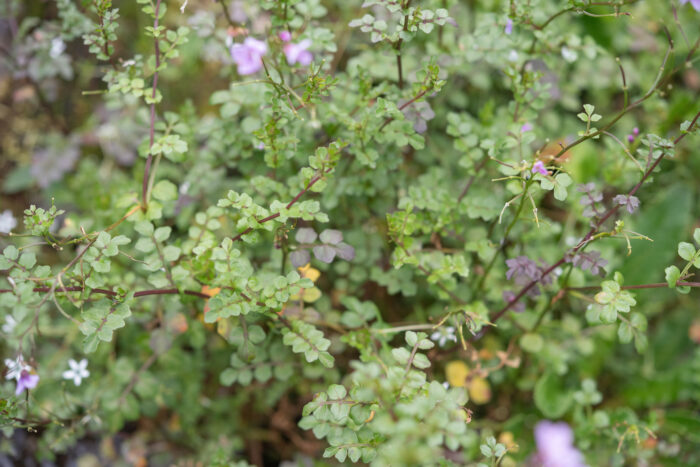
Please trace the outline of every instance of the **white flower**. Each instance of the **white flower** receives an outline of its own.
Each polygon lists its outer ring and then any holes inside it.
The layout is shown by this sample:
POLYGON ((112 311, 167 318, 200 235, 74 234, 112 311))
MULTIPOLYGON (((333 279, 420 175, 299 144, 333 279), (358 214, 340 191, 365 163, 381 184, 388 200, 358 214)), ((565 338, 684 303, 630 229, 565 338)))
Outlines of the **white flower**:
POLYGON ((180 186, 178 191, 180 195, 184 195, 188 193, 190 186, 190 182, 188 181, 184 181, 180 186))
POLYGON ((83 379, 88 377, 90 373, 87 369, 88 360, 82 359, 79 363, 72 359, 71 358, 68 362, 70 369, 66 371, 62 375, 64 379, 71 380, 71 378, 76 386, 80 386, 83 379))
POLYGON ((17 324, 17 322, 12 315, 7 315, 5 319, 5 323, 2 327, 2 331, 7 334, 11 334, 15 328, 17 324))
POLYGON ((9 209, 4 211, 0 215, 0 233, 10 233, 11 230, 17 226, 17 220, 9 209))
POLYGON ((508 57, 508 60, 512 62, 516 62, 518 60, 519 56, 517 51, 515 50, 510 50, 508 57))
POLYGON ((450 387, 450 385, 448 381, 443 382, 442 384, 445 389, 449 389, 450 387))
POLYGON ((438 342, 440 347, 444 347, 448 340, 449 341, 457 342, 457 338, 455 335, 455 327, 449 326, 434 332, 430 337, 432 341, 438 342))
POLYGON ((578 53, 576 51, 572 50, 565 46, 561 48, 561 54, 565 61, 572 63, 576 61, 578 57, 578 53))
POLYGON ((23 371, 27 371, 31 370, 31 367, 25 363, 21 355, 14 360, 9 359, 5 359, 4 362, 8 370, 6 375, 6 379, 10 380, 12 379, 19 380, 20 377, 23 371))
POLYGON ((52 39, 49 54, 51 58, 56 58, 60 56, 65 50, 66 46, 63 40, 59 37, 52 39))

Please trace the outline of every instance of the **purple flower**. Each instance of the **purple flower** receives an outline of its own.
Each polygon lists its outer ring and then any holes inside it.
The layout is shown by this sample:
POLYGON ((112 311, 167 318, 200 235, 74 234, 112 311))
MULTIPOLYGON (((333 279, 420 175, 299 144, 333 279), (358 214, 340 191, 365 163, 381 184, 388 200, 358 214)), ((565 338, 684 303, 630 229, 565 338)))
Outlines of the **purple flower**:
POLYGON ((505 29, 504 30, 505 34, 509 35, 512 34, 513 28, 513 23, 512 19, 509 18, 506 23, 505 29))
POLYGON ((291 33, 288 31, 284 30, 284 31, 279 32, 278 37, 284 42, 289 42, 291 39, 291 33))
POLYGON ((39 381, 40 377, 31 370, 23 369, 17 380, 17 387, 14 395, 19 395, 26 389, 31 389, 35 388, 39 381))
POLYGON ((700 12, 700 0, 680 0, 680 4, 683 5, 684 5, 689 2, 690 2, 692 6, 696 11, 700 12))
MULTIPOLYGON (((503 291, 502 296, 503 300, 507 303, 513 302, 516 296, 515 292, 509 291, 503 291)), ((525 303, 519 302, 514 304, 511 308, 513 311, 519 313, 525 311, 525 303)))
POLYGON ((532 173, 537 173, 541 174, 545 176, 549 175, 549 173, 545 167, 544 163, 542 161, 539 161, 535 162, 532 168, 532 173))
POLYGON ((608 261, 602 258, 600 252, 596 251, 589 252, 579 252, 567 261, 573 263, 577 267, 583 270, 590 270, 592 274, 597 274, 604 275, 604 266, 608 264, 608 261))
POLYGON ((308 66, 313 60, 313 55, 308 50, 312 43, 311 39, 305 39, 297 44, 291 43, 287 43, 283 49, 287 59, 288 64, 291 65, 298 63, 304 66, 308 66))
POLYGON ((545 467, 586 467, 583 455, 576 448, 573 443, 574 439, 573 432, 567 423, 562 422, 556 423, 544 420, 540 422, 535 426, 534 435, 537 448, 537 457, 538 465, 545 467))
POLYGON ((616 195, 613 199, 614 203, 625 206, 628 212, 631 214, 639 207, 640 203, 639 199, 637 197, 633 196, 624 195, 620 194, 621 195, 616 195))
POLYGON ((629 143, 631 143, 635 141, 636 137, 639 133, 639 129, 636 127, 633 129, 633 133, 627 136, 627 139, 629 143))
POLYGON ((530 123, 526 123, 522 125, 520 130, 522 134, 523 133, 531 131, 533 128, 533 127, 530 123))
POLYGON ((258 72, 263 66, 262 58, 267 52, 267 46, 265 42, 257 40, 248 36, 242 44, 233 44, 230 50, 231 56, 237 67, 238 75, 249 75, 258 72))

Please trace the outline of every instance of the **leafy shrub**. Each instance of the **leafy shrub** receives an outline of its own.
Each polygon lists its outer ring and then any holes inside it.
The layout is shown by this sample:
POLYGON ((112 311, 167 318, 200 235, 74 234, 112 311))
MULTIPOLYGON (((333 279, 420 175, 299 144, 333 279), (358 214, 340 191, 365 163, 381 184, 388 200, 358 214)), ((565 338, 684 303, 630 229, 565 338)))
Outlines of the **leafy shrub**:
POLYGON ((454 0, 368 0, 363 3, 310 0, 216 1, 176 0, 9 2, 0 21, 1 167, 0 312, 4 374, 0 395, 1 459, 31 458, 67 462, 87 452, 101 463, 122 461, 163 465, 196 460, 208 465, 367 463, 373 465, 699 465, 700 329, 693 276, 700 265, 700 225, 697 220, 698 152, 698 2, 550 0, 461 2, 454 0))

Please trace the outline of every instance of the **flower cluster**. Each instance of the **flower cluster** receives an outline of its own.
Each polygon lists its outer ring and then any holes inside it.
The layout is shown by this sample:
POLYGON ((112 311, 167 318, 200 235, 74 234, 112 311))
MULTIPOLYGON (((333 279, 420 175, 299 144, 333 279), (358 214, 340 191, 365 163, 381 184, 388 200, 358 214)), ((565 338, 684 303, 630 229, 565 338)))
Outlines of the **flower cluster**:
MULTIPOLYGON (((230 46, 230 50, 231 58, 237 66, 237 71, 239 75, 249 75, 254 74, 263 69, 264 65, 263 58, 268 52, 268 47, 266 42, 248 36, 242 43, 235 43, 230 46)), ((281 31, 278 36, 284 44, 282 49, 289 65, 299 64, 303 66, 308 66, 313 60, 313 56, 309 49, 313 42, 309 39, 304 39, 297 43, 290 42, 292 37, 290 31, 281 31)))

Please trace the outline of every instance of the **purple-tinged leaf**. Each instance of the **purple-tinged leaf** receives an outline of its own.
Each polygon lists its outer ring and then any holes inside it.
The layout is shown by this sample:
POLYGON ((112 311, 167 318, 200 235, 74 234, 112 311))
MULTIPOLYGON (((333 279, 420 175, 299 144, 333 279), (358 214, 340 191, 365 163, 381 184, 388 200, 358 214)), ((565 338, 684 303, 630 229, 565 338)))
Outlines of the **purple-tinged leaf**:
POLYGON ((340 231, 332 229, 327 229, 320 233, 320 240, 324 243, 331 244, 335 245, 343 241, 343 235, 340 231))
POLYGON ((621 194, 617 195, 613 198, 613 202, 620 205, 625 206, 626 210, 631 214, 635 212, 635 210, 639 207, 640 203, 639 199, 635 196, 630 196, 621 194))
POLYGON ((576 266, 583 270, 590 270, 592 274, 604 274, 603 267, 609 262, 601 257, 600 252, 594 251, 590 252, 580 252, 575 255, 571 261, 576 266))
POLYGON ((337 256, 344 260, 349 261, 353 260, 355 256, 355 248, 345 243, 339 243, 335 248, 337 256))
POLYGON ((318 245, 313 247, 313 252, 316 258, 321 261, 325 263, 331 263, 336 255, 336 251, 333 247, 326 245, 318 245))
POLYGON ((304 244, 313 243, 317 238, 317 233, 311 228, 301 228, 297 230, 295 237, 296 241, 300 243, 306 243, 304 244))
POLYGON ((308 250, 304 249, 300 250, 297 250, 290 253, 290 260, 292 264, 295 268, 302 267, 310 262, 310 254, 308 250))

